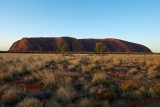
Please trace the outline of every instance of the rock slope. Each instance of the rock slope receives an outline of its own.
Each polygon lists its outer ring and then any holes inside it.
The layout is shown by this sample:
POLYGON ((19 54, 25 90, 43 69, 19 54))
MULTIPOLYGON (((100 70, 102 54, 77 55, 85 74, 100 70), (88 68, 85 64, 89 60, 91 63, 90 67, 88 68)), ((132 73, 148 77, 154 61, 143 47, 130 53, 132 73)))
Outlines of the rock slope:
POLYGON ((94 52, 95 50, 95 44, 98 42, 104 43, 106 47, 108 52, 143 52, 150 52, 152 51, 148 48, 142 45, 134 43, 121 40, 109 38, 105 39, 79 39, 68 37, 61 37, 45 38, 41 37, 39 38, 22 38, 22 39, 15 42, 14 42, 10 48, 10 51, 19 52, 35 51, 39 51, 43 49, 45 51, 58 51, 57 44, 57 42, 62 40, 66 41, 67 45, 68 45, 67 50, 73 52, 94 52))

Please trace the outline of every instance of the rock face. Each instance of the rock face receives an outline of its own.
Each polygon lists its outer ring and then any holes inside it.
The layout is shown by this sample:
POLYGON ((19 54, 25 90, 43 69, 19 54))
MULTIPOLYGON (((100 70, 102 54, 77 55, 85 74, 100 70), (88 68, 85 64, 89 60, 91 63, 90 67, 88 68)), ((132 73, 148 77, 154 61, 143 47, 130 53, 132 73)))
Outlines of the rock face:
POLYGON ((22 38, 22 39, 15 42, 13 44, 10 48, 10 51, 18 52, 35 51, 39 51, 43 49, 45 51, 58 51, 57 44, 57 42, 63 40, 67 43, 68 47, 67 48, 68 51, 77 52, 95 52, 95 45, 97 42, 101 42, 101 43, 105 44, 106 47, 108 52, 120 52, 118 51, 125 52, 150 52, 152 51, 148 48, 142 45, 125 41, 121 40, 108 38, 109 39, 79 39, 68 37, 62 37, 48 38, 44 38, 40 37, 42 38, 22 38))

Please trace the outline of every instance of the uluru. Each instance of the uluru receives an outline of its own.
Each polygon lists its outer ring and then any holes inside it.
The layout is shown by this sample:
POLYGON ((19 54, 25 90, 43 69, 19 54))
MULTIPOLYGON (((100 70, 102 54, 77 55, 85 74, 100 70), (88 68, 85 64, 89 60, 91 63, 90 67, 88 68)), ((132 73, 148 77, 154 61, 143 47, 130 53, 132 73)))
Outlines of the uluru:
POLYGON ((35 51, 39 51, 43 48, 44 51, 58 51, 57 42, 63 40, 67 43, 67 51, 74 52, 95 52, 95 45, 97 42, 101 42, 102 43, 106 46, 107 50, 107 52, 120 52, 118 51, 125 52, 151 52, 151 50, 147 47, 143 45, 135 43, 129 42, 122 40, 110 38, 102 39, 78 39, 70 37, 48 37, 42 38, 44 37, 40 37, 38 38, 22 38, 22 39, 17 41, 13 43, 9 50, 15 52, 22 52, 35 51))

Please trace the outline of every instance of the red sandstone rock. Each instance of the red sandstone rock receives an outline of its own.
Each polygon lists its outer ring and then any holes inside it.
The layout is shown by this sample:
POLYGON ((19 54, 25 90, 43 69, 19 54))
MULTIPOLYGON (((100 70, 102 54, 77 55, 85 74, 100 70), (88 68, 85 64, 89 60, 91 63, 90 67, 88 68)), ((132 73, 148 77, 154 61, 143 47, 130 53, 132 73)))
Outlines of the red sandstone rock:
POLYGON ((64 40, 65 40, 68 45, 68 51, 77 52, 94 52, 95 50, 95 45, 97 42, 101 42, 105 44, 106 47, 108 52, 116 52, 120 51, 125 52, 150 52, 152 51, 148 48, 142 45, 125 41, 116 39, 110 39, 112 38, 106 39, 79 39, 68 37, 62 37, 44 38, 40 37, 42 38, 22 38, 22 39, 15 42, 13 44, 10 48, 10 51, 18 52, 35 51, 39 51, 43 48, 44 51, 58 51, 57 44, 57 42, 63 39, 64 40))

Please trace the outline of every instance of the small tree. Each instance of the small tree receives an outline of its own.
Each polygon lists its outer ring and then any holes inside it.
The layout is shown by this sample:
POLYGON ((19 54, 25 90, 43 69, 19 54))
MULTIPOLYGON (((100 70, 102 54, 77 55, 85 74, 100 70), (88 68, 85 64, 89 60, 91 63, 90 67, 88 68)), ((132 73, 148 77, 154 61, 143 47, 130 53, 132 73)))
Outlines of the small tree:
POLYGON ((64 55, 65 52, 67 48, 67 44, 64 40, 60 40, 62 41, 57 42, 58 49, 59 49, 62 55, 64 55))
POLYGON ((122 49, 118 49, 118 50, 116 51, 120 53, 124 51, 122 49))
POLYGON ((106 49, 105 45, 102 43, 96 43, 96 45, 95 49, 99 55, 101 55, 105 53, 106 49))
POLYGON ((43 53, 44 52, 44 48, 42 47, 40 47, 40 53, 43 53))

